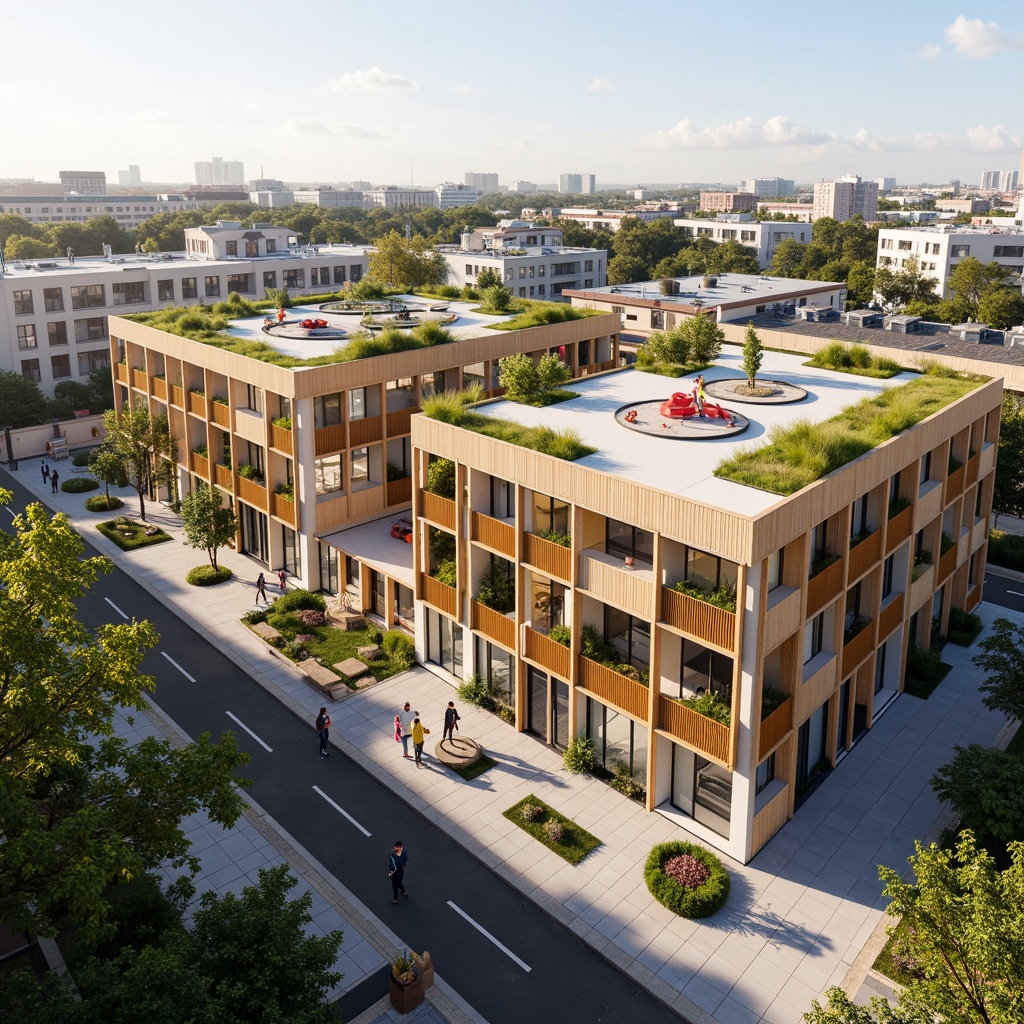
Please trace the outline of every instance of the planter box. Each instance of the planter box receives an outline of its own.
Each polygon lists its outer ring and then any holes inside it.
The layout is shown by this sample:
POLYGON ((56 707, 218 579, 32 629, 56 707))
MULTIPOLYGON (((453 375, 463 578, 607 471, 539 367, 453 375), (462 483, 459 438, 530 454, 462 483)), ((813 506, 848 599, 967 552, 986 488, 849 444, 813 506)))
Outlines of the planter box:
POLYGON ((422 977, 417 971, 411 983, 403 985, 395 979, 393 973, 389 973, 389 995, 392 1006, 402 1015, 410 1012, 420 1005, 424 998, 424 990, 422 977))
POLYGON ((735 650, 736 614, 693 597, 676 591, 670 587, 662 586, 662 621, 679 631, 731 653, 735 650))
POLYGON ((730 729, 722 724, 702 715, 679 702, 659 695, 658 706, 659 729, 678 739, 690 748, 698 751, 710 759, 731 770, 730 755, 730 729))
POLYGON ((936 585, 940 584, 953 572, 956 567, 957 561, 957 546, 955 543, 950 549, 940 556, 938 564, 938 574, 936 578, 936 585))
POLYGON ((811 617, 839 594, 842 588, 844 567, 841 557, 808 581, 807 618, 811 617))
POLYGON ((213 422, 226 429, 230 429, 230 407, 222 402, 211 401, 210 405, 211 409, 213 422))
POLYGON ((904 593, 893 594, 889 603, 880 611, 878 619, 878 637, 879 643, 887 638, 903 620, 904 593))
POLYGON ((115 375, 117 381, 126 384, 128 383, 128 369, 126 365, 118 362, 115 366, 115 375))
POLYGON ((420 490, 420 516, 447 530, 454 532, 456 523, 455 504, 453 500, 442 497, 424 489, 420 490))
POLYGON ((205 419, 207 403, 204 395, 199 395, 189 392, 188 399, 188 412, 205 419))
POLYGON ((422 599, 453 619, 459 619, 458 610, 458 595, 457 590, 442 583, 424 572, 420 574, 422 599))
POLYGON ((319 456, 342 451, 345 447, 345 425, 339 424, 315 429, 314 433, 315 455, 319 456))
POLYGON ((886 529, 886 543, 885 547, 886 555, 890 553, 900 544, 911 536, 914 512, 912 504, 889 520, 886 529))
POLYGON ((229 467, 219 464, 214 464, 214 482, 218 485, 230 491, 233 490, 233 474, 229 467))
POLYGON ((361 447, 370 443, 381 440, 383 436, 383 417, 379 415, 349 421, 349 438, 351 447, 361 447))
POLYGON ((294 528, 297 523, 297 515, 296 504, 294 500, 289 500, 281 495, 275 493, 271 495, 271 510, 273 515, 286 522, 294 528))
POLYGON ((178 408, 183 409, 185 408, 185 392, 183 386, 171 385, 171 404, 178 408))
POLYGON ((190 463, 192 472, 200 476, 206 480, 210 480, 209 469, 209 459, 195 452, 190 452, 190 463))
POLYGON ((640 683, 588 658, 580 656, 578 684, 594 696, 601 698, 619 709, 646 723, 649 717, 648 703, 649 699, 649 688, 640 683))
POLYGON ((952 501, 961 494, 964 488, 965 474, 965 467, 961 466, 948 475, 945 482, 944 504, 948 505, 952 501))
POLYGON ((570 648, 552 640, 546 635, 526 626, 524 630, 525 639, 523 655, 559 678, 566 680, 570 679, 571 657, 570 648))
POLYGON ((143 369, 137 369, 133 368, 131 372, 131 379, 133 387, 142 391, 148 393, 148 379, 147 372, 143 369))
POLYGON ((758 761, 763 760, 783 739, 792 730, 793 702, 791 697, 787 696, 786 700, 767 717, 761 720, 759 734, 758 761))
POLYGON ((522 561, 536 568, 546 575, 554 577, 571 584, 572 550, 537 536, 531 533, 525 533, 522 561))
POLYGON ((514 559, 515 553, 515 528, 510 524, 473 510, 471 514, 471 539, 510 559, 514 559))
POLYGON ((492 640, 511 651, 515 651, 515 635, 516 631, 515 620, 485 605, 474 599, 470 601, 471 609, 471 628, 480 631, 492 640))
POLYGON ((259 484, 254 481, 235 474, 238 498, 264 511, 268 510, 268 493, 265 485, 259 484))
POLYGON ((977 454, 967 459, 966 465, 965 488, 973 486, 977 481, 979 477, 979 470, 980 460, 977 454))
POLYGON ((273 448, 290 456, 294 454, 294 436, 292 430, 288 428, 283 428, 271 423, 271 444, 273 448))
POLYGON ((849 556, 849 562, 848 585, 863 575, 879 560, 881 553, 881 531, 877 529, 866 538, 850 549, 849 556))
POLYGON ((410 407, 410 408, 394 410, 386 414, 386 426, 387 436, 391 438, 405 435, 410 433, 410 428, 411 415, 418 410, 410 407))
POLYGON ((875 644, 874 632, 876 623, 870 622, 855 636, 848 643, 844 644, 842 659, 842 674, 844 678, 873 651, 875 644))
POLYGON ((158 378, 153 378, 152 383, 152 393, 154 397, 165 402, 167 399, 167 387, 166 380, 158 378))

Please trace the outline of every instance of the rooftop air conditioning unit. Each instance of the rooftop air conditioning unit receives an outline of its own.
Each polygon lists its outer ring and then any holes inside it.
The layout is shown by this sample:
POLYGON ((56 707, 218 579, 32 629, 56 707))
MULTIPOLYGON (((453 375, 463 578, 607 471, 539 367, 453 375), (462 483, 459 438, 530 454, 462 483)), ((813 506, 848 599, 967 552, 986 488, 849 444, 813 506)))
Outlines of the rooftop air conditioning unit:
POLYGON ((35 269, 40 270, 56 269, 59 265, 55 262, 37 262, 35 265, 35 269))

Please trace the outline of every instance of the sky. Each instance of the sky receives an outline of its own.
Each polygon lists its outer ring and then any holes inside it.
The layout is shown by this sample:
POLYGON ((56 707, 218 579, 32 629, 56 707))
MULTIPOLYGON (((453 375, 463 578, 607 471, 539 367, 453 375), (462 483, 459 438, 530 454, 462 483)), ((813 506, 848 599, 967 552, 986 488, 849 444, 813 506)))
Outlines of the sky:
POLYGON ((144 181, 191 182, 196 161, 218 156, 244 161, 246 174, 309 183, 354 180, 427 186, 479 170, 546 184, 569 170, 595 174, 601 183, 738 182, 741 178, 779 176, 806 182, 848 174, 895 177, 900 184, 979 181, 982 170, 1017 169, 1024 144, 1024 4, 1017 0, 974 3, 792 0, 782 4, 677 2, 556 4, 525 0, 511 6, 453 0, 444 3, 305 0, 301 3, 180 0, 172 5, 101 0, 85 5, 59 0, 47 5, 13 4, 4 13, 5 54, 0 62, 0 176, 56 180, 59 169, 103 170, 116 185, 117 169, 138 163, 144 181))

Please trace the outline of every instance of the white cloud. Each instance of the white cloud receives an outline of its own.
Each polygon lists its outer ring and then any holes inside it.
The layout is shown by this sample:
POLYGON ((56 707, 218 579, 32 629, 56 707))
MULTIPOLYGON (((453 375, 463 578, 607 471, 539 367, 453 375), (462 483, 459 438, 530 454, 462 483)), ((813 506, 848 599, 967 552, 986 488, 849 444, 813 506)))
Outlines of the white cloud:
POLYGON ((974 150, 986 152, 1011 152, 1019 150, 1024 146, 1024 139, 1019 136, 1012 136, 1001 123, 991 127, 980 125, 976 127, 967 129, 966 134, 971 146, 974 150))
POLYGON ((931 60, 940 56, 943 52, 941 46, 933 43, 926 43, 917 53, 918 58, 924 60, 931 60))
POLYGON ((478 89, 464 84, 460 84, 453 88, 452 92, 458 95, 463 95, 465 96, 477 94, 478 89))
POLYGON ((618 87, 618 83, 609 80, 605 80, 595 77, 586 87, 587 91, 595 92, 606 91, 615 91, 618 87))
POLYGON ((698 127, 691 119, 683 119, 670 129, 657 131, 648 135, 648 140, 655 148, 734 149, 781 145, 820 145, 829 141, 830 134, 802 128, 794 124, 787 117, 775 116, 762 123, 749 117, 715 126, 698 127))
POLYGON ((178 119, 173 115, 168 112, 146 109, 134 113, 130 115, 130 120, 140 123, 159 125, 172 125, 178 123, 178 119))
POLYGON ((334 94, 347 94, 365 92, 388 92, 419 89, 418 84, 397 74, 388 73, 377 66, 367 70, 349 72, 328 81, 328 87, 334 94))
POLYGON ((961 56, 971 59, 981 59, 992 55, 1000 50, 1024 48, 1024 35, 1008 33, 996 22, 984 22, 980 19, 968 19, 963 15, 959 15, 956 20, 944 29, 944 34, 947 40, 961 56))

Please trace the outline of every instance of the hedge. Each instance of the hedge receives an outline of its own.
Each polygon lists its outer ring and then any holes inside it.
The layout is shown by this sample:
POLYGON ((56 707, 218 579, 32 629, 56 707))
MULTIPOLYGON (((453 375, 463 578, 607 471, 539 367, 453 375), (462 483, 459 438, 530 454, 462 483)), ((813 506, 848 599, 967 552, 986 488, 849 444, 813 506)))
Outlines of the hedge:
POLYGON ((98 489, 100 485, 96 479, 89 477, 75 477, 61 482, 61 490, 66 493, 81 493, 98 489))
POLYGON ((212 565, 206 564, 192 568, 186 575, 186 582, 191 585, 204 587, 218 584, 227 581, 232 575, 232 571, 224 566, 220 566, 215 569, 212 565))
POLYGON ((730 881, 727 871, 716 856, 702 847, 685 841, 672 841, 655 846, 647 858, 644 875, 648 889, 657 901, 678 915, 689 918, 701 918, 710 916, 721 908, 729 895, 730 881), (710 876, 701 884, 691 890, 668 876, 662 867, 671 857, 689 855, 707 868, 710 876))
POLYGON ((95 495, 86 499, 85 504, 86 510, 94 512, 105 512, 115 510, 123 506, 123 501, 117 496, 111 495, 108 502, 106 495, 95 495))

